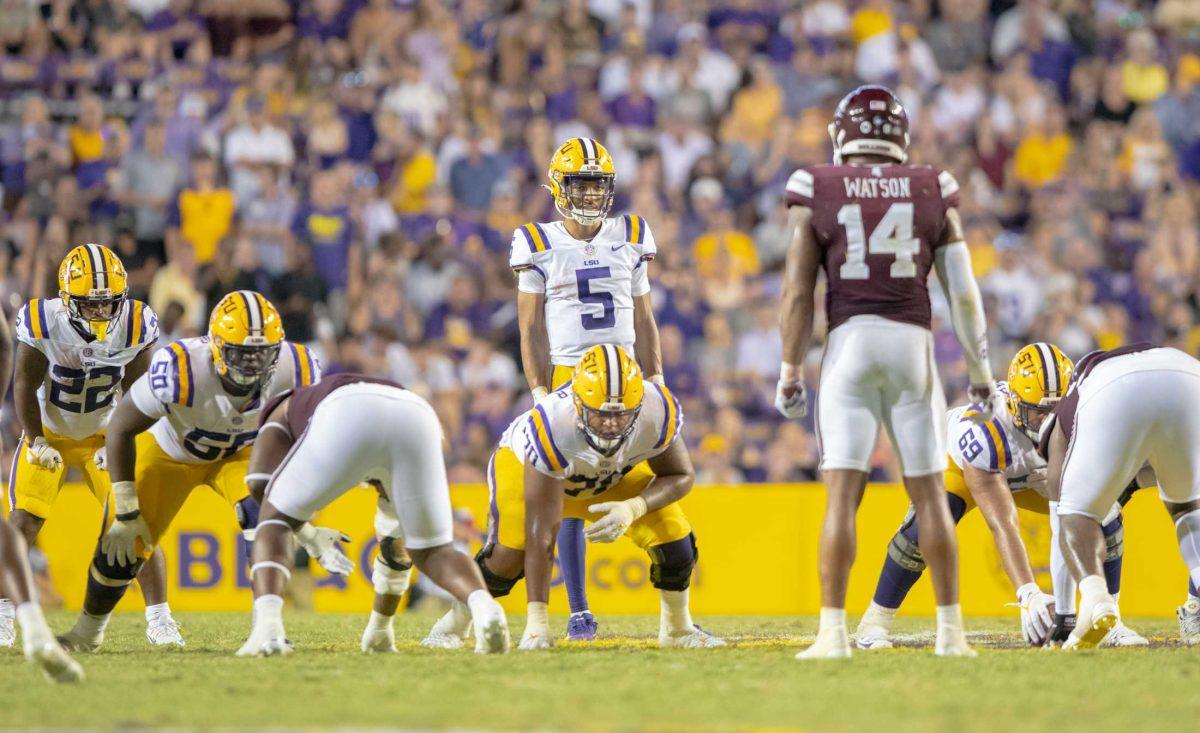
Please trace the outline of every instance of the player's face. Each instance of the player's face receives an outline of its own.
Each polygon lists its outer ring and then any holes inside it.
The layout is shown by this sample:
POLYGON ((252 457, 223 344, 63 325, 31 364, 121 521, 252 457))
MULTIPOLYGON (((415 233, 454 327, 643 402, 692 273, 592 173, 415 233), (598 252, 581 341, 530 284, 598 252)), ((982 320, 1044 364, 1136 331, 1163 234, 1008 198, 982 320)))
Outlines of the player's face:
POLYGON ((280 349, 279 345, 269 346, 241 346, 226 344, 223 350, 223 357, 229 370, 229 376, 234 383, 243 386, 253 385, 262 379, 270 371, 278 357, 280 349))
POLYGON ((599 438, 606 440, 614 440, 620 438, 628 430, 636 416, 636 410, 631 410, 619 412, 605 412, 586 410, 585 415, 586 424, 589 431, 599 438))
POLYGON ((1027 405, 1024 421, 1029 430, 1035 432, 1039 432, 1042 425, 1050 413, 1053 408, 1047 407, 1027 405))
POLYGON ((96 322, 109 321, 117 315, 120 304, 120 298, 74 298, 75 304, 80 318, 86 321, 96 322))
POLYGON ((599 216, 606 205, 612 190, 613 183, 611 178, 574 176, 567 180, 566 191, 569 202, 573 210, 584 213, 589 216, 599 216))

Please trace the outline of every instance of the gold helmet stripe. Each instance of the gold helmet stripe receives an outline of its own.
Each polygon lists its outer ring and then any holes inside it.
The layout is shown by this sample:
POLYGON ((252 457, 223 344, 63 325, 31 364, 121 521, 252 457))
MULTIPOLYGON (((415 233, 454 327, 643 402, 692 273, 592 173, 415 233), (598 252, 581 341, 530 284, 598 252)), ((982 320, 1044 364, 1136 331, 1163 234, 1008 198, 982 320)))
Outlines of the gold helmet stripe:
POLYGON ((1056 395, 1058 391, 1058 385, 1057 364, 1050 346, 1044 342, 1038 342, 1035 345, 1042 363, 1045 383, 1046 396, 1056 395))
POLYGON ((88 255, 92 268, 93 279, 92 288, 96 290, 102 290, 107 289, 107 273, 103 253, 100 251, 99 246, 93 243, 84 244, 84 248, 88 255))

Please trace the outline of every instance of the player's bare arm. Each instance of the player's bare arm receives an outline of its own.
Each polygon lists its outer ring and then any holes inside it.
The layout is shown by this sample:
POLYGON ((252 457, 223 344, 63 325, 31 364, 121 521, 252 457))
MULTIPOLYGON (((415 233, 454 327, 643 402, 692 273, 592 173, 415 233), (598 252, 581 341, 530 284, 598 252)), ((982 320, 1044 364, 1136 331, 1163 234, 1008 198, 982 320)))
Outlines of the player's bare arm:
POLYGON ((12 372, 14 358, 13 345, 13 339, 11 329, 6 318, 0 317, 0 384, 7 385, 12 372))
POLYGON ((136 436, 151 428, 157 420, 141 412, 130 397, 126 396, 115 408, 106 429, 105 448, 112 485, 116 519, 102 539, 101 548, 110 564, 134 566, 138 563, 137 542, 141 541, 144 547, 151 548, 152 536, 141 511, 134 480, 136 459, 136 436))
POLYGON ((526 546, 524 556, 527 597, 527 624, 518 648, 525 650, 548 649, 553 643, 548 624, 548 600, 552 569, 555 539, 558 533, 562 516, 563 491, 561 480, 543 474, 527 463, 524 472, 526 546))
POLYGON ((546 325, 545 308, 545 295, 541 293, 518 292, 517 299, 522 361, 524 373, 531 391, 538 397, 548 391, 551 385, 551 368, 549 338, 546 325))
POLYGON ((985 315, 981 295, 971 267, 970 253, 964 238, 960 215, 956 208, 949 208, 946 212, 941 238, 935 251, 935 268, 949 303, 954 330, 963 350, 970 380, 969 396, 972 402, 986 408, 979 411, 979 420, 989 420, 997 410, 996 393, 989 359, 985 315))
POLYGON ((619 502, 602 502, 588 506, 590 512, 603 516, 585 530, 585 536, 592 542, 614 542, 625 534, 631 524, 647 514, 679 501, 690 492, 694 484, 695 475, 686 446, 682 441, 676 441, 666 451, 648 460, 649 467, 655 474, 655 478, 639 496, 619 502))
POLYGON ((780 318, 783 353, 780 378, 777 390, 776 407, 787 417, 794 418, 803 417, 807 410, 803 381, 803 361, 811 340, 813 327, 815 290, 820 262, 820 250, 811 226, 812 210, 802 206, 792 206, 789 210, 788 228, 793 233, 786 256, 780 318))
POLYGON ((659 332, 655 318, 650 292, 643 295, 634 297, 634 329, 635 337, 634 346, 635 356, 644 373, 650 381, 662 383, 662 364, 659 332))
POLYGON ((27 441, 31 444, 43 435, 41 412, 36 392, 43 382, 49 367, 48 359, 37 349, 24 343, 19 343, 16 352, 14 382, 14 400, 17 416, 27 441))
POLYGON ((279 466, 295 442, 286 424, 286 411, 290 398, 283 400, 274 407, 269 415, 264 416, 247 468, 246 483, 252 499, 259 505, 263 504, 267 485, 271 476, 279 466))
POLYGON ((117 403, 106 429, 105 440, 109 471, 114 486, 120 482, 133 482, 135 474, 136 454, 135 438, 152 427, 158 419, 146 415, 135 405, 132 399, 127 396, 117 403))
POLYGON ((152 343, 135 357, 126 365, 121 384, 123 394, 127 393, 137 379, 146 373, 150 365, 154 351, 152 343))

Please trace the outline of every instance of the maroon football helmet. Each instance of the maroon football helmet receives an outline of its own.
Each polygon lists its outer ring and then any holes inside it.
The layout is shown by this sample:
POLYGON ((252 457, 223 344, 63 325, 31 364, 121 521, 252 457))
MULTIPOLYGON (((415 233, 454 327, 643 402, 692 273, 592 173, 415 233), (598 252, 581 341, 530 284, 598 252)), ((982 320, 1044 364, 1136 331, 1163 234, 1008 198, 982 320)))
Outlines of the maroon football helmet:
POLYGON ((882 155, 903 163, 907 160, 907 149, 909 142, 907 113, 893 93, 885 87, 877 85, 865 85, 857 88, 845 96, 839 104, 828 129, 833 143, 835 163, 840 164, 846 156, 857 154, 882 155))

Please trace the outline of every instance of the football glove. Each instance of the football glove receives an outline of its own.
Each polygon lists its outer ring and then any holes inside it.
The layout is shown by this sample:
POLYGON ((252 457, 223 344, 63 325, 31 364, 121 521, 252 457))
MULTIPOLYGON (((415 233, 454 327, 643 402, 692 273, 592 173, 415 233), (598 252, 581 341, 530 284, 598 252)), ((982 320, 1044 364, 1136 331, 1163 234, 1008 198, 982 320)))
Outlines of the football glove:
POLYGON ((986 382, 986 383, 970 385, 967 392, 973 414, 969 418, 974 424, 983 424, 994 418, 1004 408, 994 382, 986 382))
POLYGON ((527 606, 527 624, 517 649, 529 651, 536 650, 546 650, 552 648, 554 641, 549 631, 548 624, 548 607, 546 603, 536 602, 529 602, 527 606))
POLYGON ((1028 583, 1020 588, 1017 593, 1018 603, 1020 608, 1022 629, 1027 643, 1032 646, 1042 646, 1049 640, 1054 624, 1054 616, 1055 600, 1053 596, 1042 592, 1036 583, 1028 583))
POLYGON ((807 414, 807 395, 804 385, 800 382, 787 382, 781 379, 777 384, 777 390, 774 404, 777 410, 785 417, 789 419, 801 419, 807 414))
POLYGON ((45 469, 56 470, 62 463, 62 458, 60 452, 48 443, 43 436, 38 436, 27 442, 26 460, 31 464, 45 469))
POLYGON ((1066 642, 1075 628, 1076 624, 1076 614, 1058 614, 1056 613, 1049 641, 1054 644, 1060 645, 1066 642))
POLYGON ((590 513, 606 515, 584 529, 584 534, 589 541, 600 543, 611 543, 623 536, 630 525, 646 514, 647 508, 646 500, 639 496, 628 500, 595 504, 588 507, 590 513))
POLYGON ((137 541, 141 540, 144 548, 149 549, 152 545, 151 533, 140 511, 135 484, 131 481, 120 481, 113 484, 113 491, 116 520, 102 538, 101 549, 110 565, 134 565, 137 560, 137 541))
POLYGON ((340 543, 350 542, 350 537, 337 530, 314 526, 307 522, 296 531, 297 539, 306 552, 317 561, 328 573, 345 576, 349 576, 353 572, 355 564, 343 551, 340 543))
POLYGON ((102 471, 107 471, 107 465, 106 448, 102 447, 97 450, 93 456, 93 462, 98 469, 102 471))

